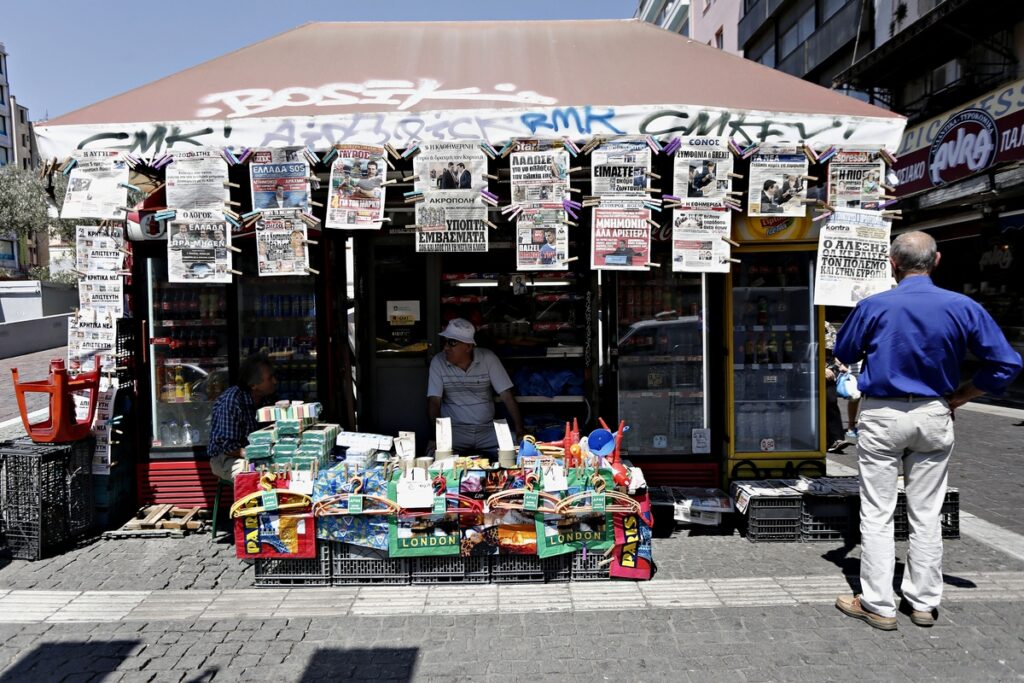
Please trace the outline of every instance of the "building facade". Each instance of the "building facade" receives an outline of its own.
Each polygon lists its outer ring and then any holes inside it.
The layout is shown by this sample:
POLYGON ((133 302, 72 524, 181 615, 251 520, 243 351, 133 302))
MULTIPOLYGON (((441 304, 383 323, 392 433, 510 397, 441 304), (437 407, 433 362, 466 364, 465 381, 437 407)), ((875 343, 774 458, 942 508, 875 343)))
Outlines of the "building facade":
POLYGON ((695 40, 716 47, 734 55, 742 57, 743 53, 738 40, 738 28, 744 0, 696 0, 690 8, 690 36, 695 40))
MULTIPOLYGON (((653 24, 665 29, 684 36, 691 36, 691 0, 640 0, 634 18, 653 24)), ((695 0, 700 3, 705 0, 695 0)))
POLYGON ((0 167, 9 163, 14 159, 14 141, 12 137, 12 123, 9 80, 8 82, 7 54, 4 44, 0 42, 0 167))

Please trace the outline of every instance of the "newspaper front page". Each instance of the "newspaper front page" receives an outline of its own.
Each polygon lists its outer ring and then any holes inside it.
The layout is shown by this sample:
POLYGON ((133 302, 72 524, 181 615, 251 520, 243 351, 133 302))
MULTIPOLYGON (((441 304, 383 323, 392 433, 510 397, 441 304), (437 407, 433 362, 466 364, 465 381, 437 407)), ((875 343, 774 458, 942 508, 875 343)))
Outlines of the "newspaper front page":
POLYGON ((166 166, 166 188, 167 208, 176 210, 199 209, 222 210, 229 199, 228 178, 228 168, 224 159, 217 150, 181 151, 174 152, 174 162, 166 166))
POLYGON ((731 210, 723 206, 706 206, 698 207, 685 206, 673 211, 672 230, 672 272, 698 272, 721 273, 729 272, 731 251, 729 243, 722 239, 731 235, 731 210))
POLYGON ((255 233, 259 276, 290 276, 307 274, 309 266, 307 243, 307 226, 298 216, 298 212, 294 210, 271 210, 265 212, 256 225, 255 233))
POLYGON ((630 139, 608 140, 591 152, 591 194, 598 197, 613 196, 622 196, 643 197, 648 195, 649 175, 651 168, 651 149, 644 140, 630 139))
POLYGON ((229 248, 231 231, 228 223, 222 219, 218 220, 218 212, 210 210, 179 211, 175 219, 169 223, 167 245, 169 282, 214 284, 212 283, 231 283, 232 253, 229 248))
POLYGON ((387 165, 383 158, 385 151, 383 147, 364 145, 347 145, 339 147, 331 165, 328 206, 325 227, 330 228, 363 229, 380 229, 384 215, 385 193, 386 189, 383 185, 386 179, 387 165))
POLYGON ((733 155, 729 148, 726 138, 706 137, 685 137, 674 157, 674 194, 681 198, 698 198, 722 203, 732 187, 730 175, 733 170, 733 155))
POLYGON ((460 192, 427 192, 424 200, 416 204, 416 253, 487 252, 488 246, 487 206, 460 192))
POLYGON ((439 191, 459 191, 476 193, 487 187, 487 158, 477 141, 446 141, 442 142, 424 142, 420 144, 420 150, 413 159, 414 174, 418 177, 414 185, 415 190, 424 192, 439 191))
POLYGON ((308 209, 309 201, 309 166, 299 150, 275 148, 255 151, 249 166, 253 208, 261 210, 296 208, 304 211, 308 209))
POLYGON ((98 354, 104 357, 101 362, 104 367, 115 364, 114 354, 116 347, 116 318, 110 313, 101 313, 91 310, 81 310, 77 316, 70 316, 68 323, 68 368, 77 371, 90 371, 95 369, 95 359, 98 354))
POLYGON ((563 149, 550 149, 533 151, 513 152, 509 156, 512 204, 522 204, 536 202, 559 202, 569 197, 569 168, 570 158, 568 152, 563 149))
POLYGON ((806 156, 793 145, 774 145, 764 144, 758 152, 752 156, 749 171, 748 216, 802 217, 806 215, 806 206, 800 201, 807 198, 807 187, 803 176, 807 176, 808 162, 806 156))
POLYGON ((124 317, 124 306, 123 281, 121 275, 115 274, 92 273, 82 278, 78 282, 79 294, 79 305, 82 310, 88 309, 105 316, 109 314, 116 318, 124 317))
POLYGON ((858 209, 838 209, 828 218, 819 233, 818 258, 815 279, 814 305, 851 307, 867 296, 890 289, 892 285, 889 258, 891 223, 878 212, 858 209))
POLYGON ((641 201, 603 200, 601 204, 593 209, 593 230, 591 244, 591 269, 647 271, 651 250, 651 210, 644 208, 641 201))
POLYGON ((88 218, 123 220, 126 214, 120 209, 127 205, 128 190, 125 186, 129 181, 129 169, 118 151, 83 151, 75 154, 76 164, 71 171, 61 213, 61 219, 88 218))
POLYGON ((565 212, 560 204, 535 204, 525 208, 517 217, 517 271, 564 271, 569 269, 567 264, 569 242, 568 227, 565 223, 565 212))
POLYGON ((76 269, 85 274, 104 273, 117 273, 122 270, 124 261, 124 231, 121 226, 76 226, 76 269))
POLYGON ((869 210, 878 210, 883 192, 881 185, 885 176, 885 162, 877 152, 848 150, 837 152, 828 163, 828 203, 835 208, 859 208, 869 210))

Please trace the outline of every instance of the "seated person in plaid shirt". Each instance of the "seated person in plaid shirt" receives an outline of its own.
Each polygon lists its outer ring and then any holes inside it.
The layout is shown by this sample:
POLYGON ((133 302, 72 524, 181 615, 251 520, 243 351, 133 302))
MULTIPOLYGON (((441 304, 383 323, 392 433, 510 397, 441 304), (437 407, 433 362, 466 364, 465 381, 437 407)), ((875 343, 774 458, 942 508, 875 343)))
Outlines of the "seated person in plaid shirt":
POLYGON ((247 443, 248 434, 259 428, 256 416, 257 409, 275 392, 277 383, 273 366, 268 360, 259 356, 251 356, 241 363, 237 383, 223 392, 215 401, 212 411, 209 444, 207 449, 212 472, 222 479, 230 480, 245 469, 244 447, 247 443))

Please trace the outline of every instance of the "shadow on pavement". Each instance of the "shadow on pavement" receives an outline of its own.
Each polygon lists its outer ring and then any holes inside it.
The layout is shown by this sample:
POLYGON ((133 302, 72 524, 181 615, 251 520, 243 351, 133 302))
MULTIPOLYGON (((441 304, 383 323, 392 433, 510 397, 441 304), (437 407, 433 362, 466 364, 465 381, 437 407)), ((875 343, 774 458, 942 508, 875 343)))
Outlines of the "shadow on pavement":
POLYGON ((103 642, 57 642, 40 644, 19 659, 0 676, 0 683, 21 683, 25 681, 58 681, 66 677, 76 674, 92 678, 101 678, 106 674, 113 674, 119 665, 132 655, 132 649, 141 644, 140 640, 114 640, 103 642))
MULTIPOLYGON (((860 592, 860 582, 859 578, 861 562, 859 557, 849 557, 850 552, 858 545, 853 543, 847 543, 840 547, 828 551, 823 554, 822 558, 836 565, 842 572, 849 586, 855 594, 860 592)), ((943 583, 960 588, 977 588, 976 584, 971 580, 943 573, 943 583)), ((898 594, 906 565, 898 559, 895 563, 894 576, 894 587, 898 594)))
POLYGON ((303 674, 298 680, 302 683, 312 683, 316 681, 357 680, 379 680, 412 681, 415 671, 418 648, 400 647, 386 648, 323 648, 315 652, 303 674))

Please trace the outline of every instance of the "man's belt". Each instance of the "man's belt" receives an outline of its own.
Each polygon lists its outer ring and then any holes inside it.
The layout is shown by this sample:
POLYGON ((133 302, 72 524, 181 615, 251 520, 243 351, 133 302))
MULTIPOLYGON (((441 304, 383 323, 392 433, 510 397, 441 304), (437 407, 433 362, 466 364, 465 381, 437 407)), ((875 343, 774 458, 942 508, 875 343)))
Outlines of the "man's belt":
POLYGON ((936 396, 912 395, 885 396, 865 396, 865 398, 882 401, 916 402, 931 401, 940 399, 942 397, 936 396))

